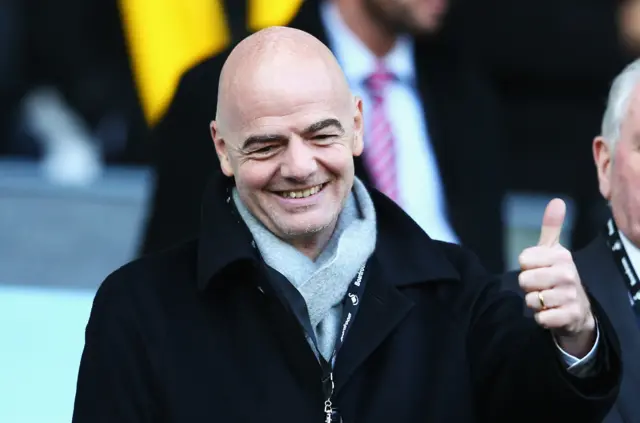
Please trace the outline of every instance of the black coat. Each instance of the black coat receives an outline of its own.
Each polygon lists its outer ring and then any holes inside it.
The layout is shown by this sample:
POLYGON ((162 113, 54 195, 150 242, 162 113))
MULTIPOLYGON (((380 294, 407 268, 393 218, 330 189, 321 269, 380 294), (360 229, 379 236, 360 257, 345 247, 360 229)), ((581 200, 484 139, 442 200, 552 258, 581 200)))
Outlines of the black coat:
MULTIPOLYGON (((591 242, 588 246, 574 254, 574 259, 584 285, 593 297, 599 302, 611 321, 620 339, 624 370, 620 394, 614 407, 604 421, 606 423, 640 423, 640 404, 638 400, 638 394, 640 390, 640 364, 638 360, 640 356, 640 332, 635 315, 629 304, 628 293, 624 280, 618 269, 604 237, 600 236, 591 242)), ((518 272, 508 272, 502 281, 507 289, 520 292, 517 279, 518 272)))
MULTIPOLYGON (((73 423, 216 422, 322 422, 323 401, 320 366, 294 317, 274 294, 264 263, 260 261, 249 232, 229 199, 226 184, 217 183, 207 192, 201 238, 130 263, 110 275, 98 290, 91 312, 77 386, 73 423)), ((516 294, 500 291, 499 279, 487 275, 474 256, 459 246, 433 241, 397 206, 379 193, 372 194, 378 225, 377 248, 367 264, 365 290, 359 310, 335 363, 336 396, 334 402, 347 422, 532 422, 554 421, 597 422, 608 412, 617 395, 621 369, 615 332, 598 304, 593 305, 602 329, 595 378, 579 379, 566 372, 550 333, 522 315, 522 302, 516 294)))
MULTIPOLYGON (((436 40, 416 40, 415 56, 419 91, 423 102, 432 142, 444 185, 448 216, 462 243, 477 253, 483 264, 493 271, 502 272, 504 257, 501 205, 503 195, 500 152, 502 139, 500 115, 490 87, 465 59, 461 51, 445 36, 436 40)), ((142 243, 142 253, 156 251, 197 234, 202 194, 209 174, 218 171, 218 164, 208 127, 215 114, 218 78, 228 51, 201 63, 185 74, 165 117, 155 129, 151 144, 156 149, 154 163, 156 178, 156 186, 142 243)), ((290 26, 304 30, 326 43, 327 37, 319 16, 318 1, 305 1, 290 26)), ((366 183, 370 180, 361 160, 356 159, 356 173, 366 183)))

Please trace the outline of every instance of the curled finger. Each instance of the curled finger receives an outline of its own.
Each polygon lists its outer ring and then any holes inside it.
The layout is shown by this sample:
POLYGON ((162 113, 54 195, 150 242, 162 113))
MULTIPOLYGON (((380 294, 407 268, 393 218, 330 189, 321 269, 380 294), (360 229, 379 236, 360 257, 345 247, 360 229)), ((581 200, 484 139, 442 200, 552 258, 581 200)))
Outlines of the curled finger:
POLYGON ((527 293, 532 292, 545 290, 553 288, 554 284, 554 276, 556 272, 552 267, 544 267, 535 269, 527 270, 520 272, 518 279, 520 287, 527 293))
POLYGON ((528 307, 536 311, 561 307, 566 305, 570 305, 578 299, 578 295, 576 289, 571 286, 559 286, 551 289, 531 292, 525 296, 525 301, 528 307))

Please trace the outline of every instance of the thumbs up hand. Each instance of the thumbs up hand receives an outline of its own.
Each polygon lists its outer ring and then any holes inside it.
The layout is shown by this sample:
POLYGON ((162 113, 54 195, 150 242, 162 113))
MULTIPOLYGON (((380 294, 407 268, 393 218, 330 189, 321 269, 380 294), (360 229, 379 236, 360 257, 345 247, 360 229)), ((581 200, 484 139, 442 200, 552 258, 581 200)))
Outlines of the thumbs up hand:
POLYGON ((596 338, 595 323, 588 298, 582 286, 579 275, 570 252, 559 244, 559 240, 566 212, 566 205, 561 199, 554 199, 546 206, 538 245, 524 250, 519 257, 521 272, 519 276, 520 287, 526 292, 525 300, 528 307, 534 310, 537 323, 553 332, 562 349, 576 358, 583 358, 592 348, 596 338))

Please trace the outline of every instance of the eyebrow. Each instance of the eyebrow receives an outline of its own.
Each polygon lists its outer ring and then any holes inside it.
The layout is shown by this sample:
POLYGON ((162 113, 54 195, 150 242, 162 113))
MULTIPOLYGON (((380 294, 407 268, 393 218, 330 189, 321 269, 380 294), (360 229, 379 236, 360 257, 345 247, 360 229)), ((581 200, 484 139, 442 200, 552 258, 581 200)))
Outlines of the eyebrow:
MULTIPOLYGON (((261 145, 266 143, 286 140, 286 136, 279 134, 263 134, 259 135, 252 135, 245 139, 242 145, 242 149, 246 150, 255 145, 261 145)), ((344 134, 344 128, 338 120, 334 118, 328 118, 314 123, 310 125, 301 132, 305 135, 309 135, 324 129, 332 127, 344 134)))
POLYGON ((334 118, 329 118, 317 122, 312 124, 303 130, 303 134, 311 134, 317 132, 326 128, 333 127, 338 130, 342 133, 344 132, 344 128, 338 120, 334 118))

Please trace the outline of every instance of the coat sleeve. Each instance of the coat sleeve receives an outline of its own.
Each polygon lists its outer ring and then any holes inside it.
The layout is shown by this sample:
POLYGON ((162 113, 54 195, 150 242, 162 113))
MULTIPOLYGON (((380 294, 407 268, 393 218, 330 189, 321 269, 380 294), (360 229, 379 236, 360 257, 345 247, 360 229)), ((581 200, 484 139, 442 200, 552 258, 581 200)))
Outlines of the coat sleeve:
POLYGON ((102 284, 95 298, 85 336, 85 344, 79 369, 72 423, 143 423, 160 421, 159 402, 154 391, 154 386, 151 359, 147 351, 143 340, 130 295, 118 292, 115 284, 124 285, 112 275, 102 284))
POLYGON ((518 269, 513 271, 508 271, 501 275, 501 282, 503 289, 516 293, 520 294, 522 291, 519 285, 519 280, 518 280, 520 271, 519 273, 518 269))
POLYGON ((467 345, 473 383, 479 407, 485 421, 516 421, 520 423, 548 421, 571 415, 571 421, 582 422, 601 422, 613 405, 620 386, 622 367, 619 343, 614 329, 599 304, 591 297, 592 309, 599 323, 601 337, 594 363, 592 376, 580 378, 571 374, 562 360, 550 332, 537 325, 533 319, 523 314, 524 302, 517 294, 501 289, 500 280, 487 274, 471 254, 461 253, 456 260, 466 282, 465 290, 471 293, 464 307, 472 311, 467 341, 467 345))

